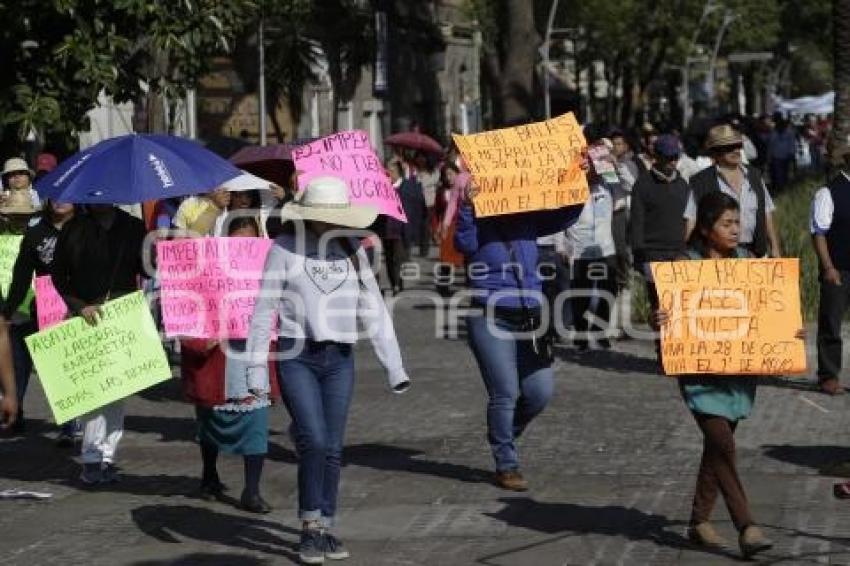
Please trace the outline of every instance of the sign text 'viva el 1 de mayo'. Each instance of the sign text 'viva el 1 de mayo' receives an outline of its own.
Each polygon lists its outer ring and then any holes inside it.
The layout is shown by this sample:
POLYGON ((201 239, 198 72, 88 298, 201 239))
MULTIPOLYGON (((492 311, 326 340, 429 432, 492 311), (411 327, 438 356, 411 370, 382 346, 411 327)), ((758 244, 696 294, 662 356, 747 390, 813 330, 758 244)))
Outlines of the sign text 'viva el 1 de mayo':
POLYGON ((799 259, 780 259, 725 259, 660 262, 650 263, 659 301, 659 308, 668 313, 669 320, 661 329, 662 361, 667 375, 695 374, 736 375, 778 375, 800 373, 806 370, 805 342, 795 336, 802 327, 799 286, 799 259))

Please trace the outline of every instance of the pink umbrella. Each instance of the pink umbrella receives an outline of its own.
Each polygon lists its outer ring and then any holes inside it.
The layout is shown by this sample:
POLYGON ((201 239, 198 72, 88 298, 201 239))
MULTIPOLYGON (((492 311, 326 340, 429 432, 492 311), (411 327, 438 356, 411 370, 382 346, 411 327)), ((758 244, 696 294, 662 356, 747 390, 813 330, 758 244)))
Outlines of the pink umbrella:
POLYGON ((419 132, 411 131, 394 134, 385 139, 385 143, 388 145, 413 149, 436 154, 442 154, 443 150, 442 146, 434 139, 419 132))

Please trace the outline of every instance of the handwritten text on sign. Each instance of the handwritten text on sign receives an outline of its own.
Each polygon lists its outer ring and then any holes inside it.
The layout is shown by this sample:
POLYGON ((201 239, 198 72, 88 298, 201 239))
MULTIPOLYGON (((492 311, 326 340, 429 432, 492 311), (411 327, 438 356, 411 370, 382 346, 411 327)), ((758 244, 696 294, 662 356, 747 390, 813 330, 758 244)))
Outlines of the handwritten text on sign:
POLYGON ((581 155, 587 143, 572 112, 546 121, 469 135, 452 135, 478 189, 474 199, 476 215, 480 217, 537 210, 554 209, 586 202, 589 193, 585 172, 581 168, 581 155))
POLYGON ((102 317, 96 326, 91 326, 79 316, 27 337, 26 342, 57 423, 62 423, 138 392, 171 377, 171 371, 156 328, 143 294, 140 291, 106 303, 102 307, 102 317))
POLYGON ((67 307, 64 301, 56 290, 49 275, 35 277, 34 282, 36 306, 38 321, 38 329, 43 330, 55 325, 64 320, 68 313, 67 307))
POLYGON ((804 342, 794 336, 802 326, 799 287, 799 259, 729 259, 664 262, 651 263, 651 268, 658 293, 660 308, 668 312, 670 320, 661 330, 663 366, 667 375, 690 374, 776 375, 805 372, 806 360, 804 342))
POLYGON ((305 187, 310 180, 318 176, 331 175, 345 180, 349 186, 349 195, 353 203, 375 206, 379 212, 406 222, 407 220, 398 194, 370 143, 366 132, 359 130, 351 130, 337 133, 293 149, 292 154, 296 170, 301 172, 299 176, 299 188, 305 187))
POLYGON ((259 289, 264 263, 273 241, 267 239, 230 237, 220 238, 183 239, 157 242, 158 271, 161 284, 161 304, 164 328, 168 337, 178 336, 211 339, 246 338, 259 289))

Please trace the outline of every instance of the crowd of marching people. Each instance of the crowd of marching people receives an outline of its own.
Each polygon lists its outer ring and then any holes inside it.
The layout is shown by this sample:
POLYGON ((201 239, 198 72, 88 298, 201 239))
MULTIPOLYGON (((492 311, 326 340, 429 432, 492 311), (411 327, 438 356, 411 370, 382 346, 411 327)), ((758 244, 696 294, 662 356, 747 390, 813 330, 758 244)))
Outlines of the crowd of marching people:
MULTIPOLYGON (((241 508, 258 514, 272 511, 260 490, 272 403, 282 402, 291 418, 290 434, 298 456, 298 517, 302 524, 299 557, 308 564, 349 557, 345 546, 334 534, 345 430, 354 384, 354 354, 359 322, 371 327, 370 341, 387 374, 389 390, 399 395, 411 387, 385 299, 423 282, 409 277, 405 268, 416 255, 437 261, 432 285, 446 297, 465 266, 468 286, 474 291, 466 321, 468 340, 486 390, 486 436, 493 457, 496 485, 511 491, 529 490, 516 441, 553 397, 555 345, 571 344, 582 357, 612 347, 612 340, 628 337, 629 303, 637 273, 644 279, 655 329, 666 325, 669 314, 659 307, 649 263, 717 258, 783 257, 772 196, 784 189, 796 169, 821 168, 828 157, 838 168, 814 198, 810 228, 821 268, 821 307, 817 334, 819 387, 830 395, 841 394, 841 322, 850 294, 850 145, 826 146, 828 123, 808 116, 799 127, 780 116, 746 122, 734 117, 718 121, 698 143, 647 124, 635 135, 623 129, 584 128, 589 148, 582 165, 590 192, 584 206, 478 218, 474 205, 477 187, 456 148, 443 154, 398 147, 385 167, 408 221, 404 222, 350 201, 346 182, 326 174, 299 186, 294 171, 285 184, 241 191, 224 185, 184 199, 167 198, 130 210, 110 204, 74 204, 41 197, 32 183, 58 166, 54 155, 39 154, 34 171, 21 157, 7 160, 2 171, 1 232, 23 236, 8 288, 4 290, 0 331, 0 408, 13 433, 25 434, 24 399, 33 365, 24 339, 38 330, 29 290, 33 276, 49 275, 71 314, 97 325, 103 303, 135 291, 152 275, 144 270, 145 236, 273 238, 247 340, 183 338, 169 345, 178 356, 184 396, 195 408, 201 472, 199 496, 221 500, 225 489, 215 466, 220 452, 240 455, 245 463, 241 508), (334 235, 338 228, 373 231, 366 237, 334 235), (295 313, 290 296, 295 295, 304 312, 295 313), (375 261, 376 249, 381 249, 385 268, 375 261), (327 301, 333 300, 333 316, 327 316, 327 301)), ((754 409, 756 382, 751 378, 684 377, 679 380, 682 397, 705 438, 688 534, 695 543, 715 548, 726 544, 709 522, 715 500, 722 495, 738 531, 741 551, 747 557, 772 547, 751 513, 735 464, 734 430, 754 409)), ((88 488, 119 480, 117 453, 123 430, 124 402, 119 400, 57 428, 59 447, 80 445, 81 483, 88 488)), ((850 483, 836 486, 835 496, 850 498, 850 483)))

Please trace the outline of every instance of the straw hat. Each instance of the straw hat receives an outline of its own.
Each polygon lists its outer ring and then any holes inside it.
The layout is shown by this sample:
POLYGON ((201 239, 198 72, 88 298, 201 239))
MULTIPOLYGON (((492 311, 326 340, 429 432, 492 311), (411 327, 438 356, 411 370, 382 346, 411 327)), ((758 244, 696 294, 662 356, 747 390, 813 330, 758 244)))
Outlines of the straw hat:
POLYGON ((11 158, 5 161, 4 167, 0 175, 4 176, 16 172, 27 172, 31 178, 34 174, 27 164, 26 161, 20 158, 11 158))
POLYGON ((706 142, 706 148, 710 150, 714 148, 728 146, 743 144, 743 136, 729 124, 724 124, 710 128, 706 142))
POLYGON ((39 211, 33 204, 32 199, 30 194, 30 190, 13 190, 9 192, 4 204, 0 208, 0 214, 11 215, 31 215, 39 211))
POLYGON ((348 194, 348 187, 345 181, 339 178, 331 176, 320 176, 311 180, 295 201, 288 203, 282 208, 281 214, 282 220, 307 220, 325 222, 336 225, 354 228, 364 228, 375 222, 378 212, 375 207, 364 205, 356 205, 351 203, 348 194))

